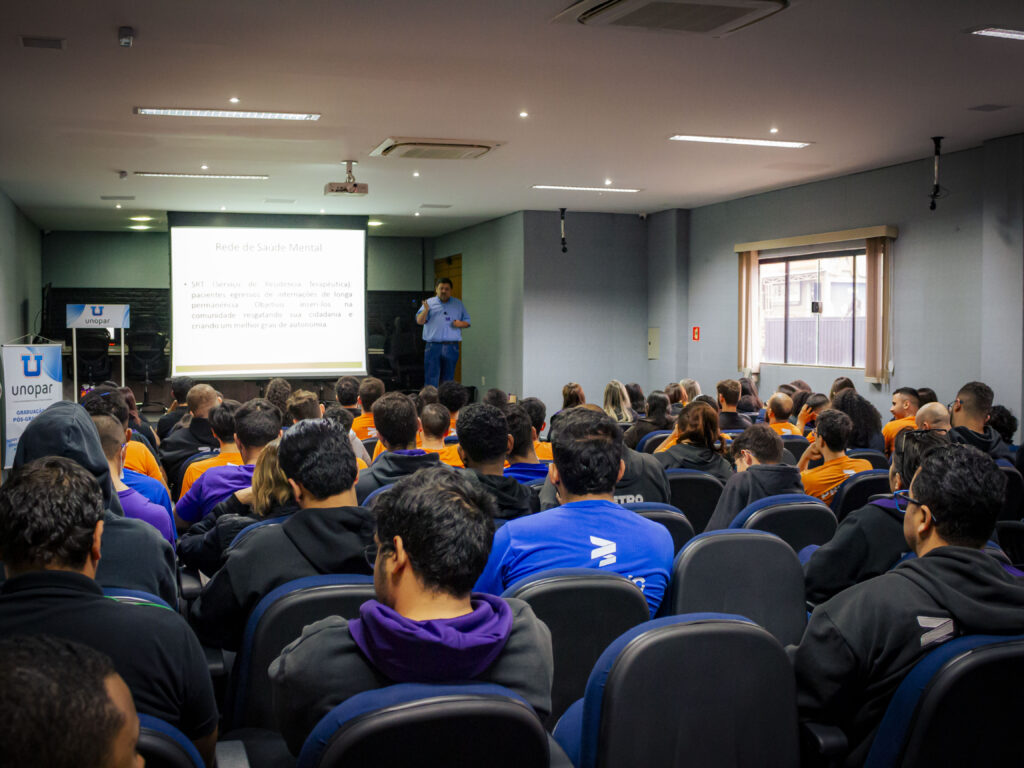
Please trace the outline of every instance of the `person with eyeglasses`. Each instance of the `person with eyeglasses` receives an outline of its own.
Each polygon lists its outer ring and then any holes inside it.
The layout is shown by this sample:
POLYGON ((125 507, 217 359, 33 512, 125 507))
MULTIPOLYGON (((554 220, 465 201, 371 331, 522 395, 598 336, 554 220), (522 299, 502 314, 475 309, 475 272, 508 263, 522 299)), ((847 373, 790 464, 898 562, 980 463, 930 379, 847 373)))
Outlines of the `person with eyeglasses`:
POLYGON ((1007 481, 993 459, 972 447, 949 444, 931 449, 923 458, 904 497, 903 535, 913 555, 888 572, 846 589, 814 609, 799 645, 787 648, 794 665, 799 713, 802 720, 839 726, 846 734, 850 748, 843 764, 862 766, 893 693, 918 660, 946 641, 969 634, 1016 635, 1024 629, 1024 582, 1017 572, 981 550, 991 535, 1002 506, 1007 481))
POLYGON ((285 648, 269 668, 278 723, 290 750, 297 755, 309 733, 332 708, 358 693, 400 683, 486 682, 505 686, 522 696, 542 719, 550 713, 553 664, 550 632, 524 601, 475 592, 472 587, 484 568, 491 549, 497 508, 490 492, 461 473, 439 467, 420 470, 381 494, 375 504, 376 532, 365 554, 373 569, 376 599, 365 602, 354 620, 333 616, 306 626, 300 637, 285 648))
POLYGON ((424 360, 425 369, 424 384, 437 387, 441 383, 454 379, 455 370, 459 355, 459 344, 462 339, 462 330, 471 326, 470 315, 461 301, 452 295, 453 283, 448 277, 440 277, 435 284, 435 295, 423 301, 416 315, 417 324, 423 326, 423 339, 425 343, 424 360))
POLYGON ((886 572, 909 551, 903 532, 904 513, 906 508, 905 495, 924 455, 930 450, 950 443, 945 432, 906 430, 896 435, 892 461, 889 471, 889 482, 894 497, 874 500, 847 515, 830 541, 814 550, 804 565, 806 599, 812 606, 820 603, 849 587, 886 572))

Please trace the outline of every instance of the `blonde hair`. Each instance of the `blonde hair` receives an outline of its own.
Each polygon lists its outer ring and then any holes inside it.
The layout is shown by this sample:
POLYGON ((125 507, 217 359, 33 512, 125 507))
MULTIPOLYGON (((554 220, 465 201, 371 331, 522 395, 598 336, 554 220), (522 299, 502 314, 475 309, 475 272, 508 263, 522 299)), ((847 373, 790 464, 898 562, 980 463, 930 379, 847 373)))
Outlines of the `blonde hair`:
POLYGON ((283 472, 280 467, 278 460, 279 439, 275 439, 266 445, 255 463, 252 480, 252 488, 253 494, 252 505, 253 513, 260 517, 264 517, 271 509, 275 502, 279 505, 283 505, 292 499, 292 491, 283 472))
POLYGON ((618 422, 628 422, 632 420, 630 400, 624 385, 619 380, 610 380, 604 391, 604 398, 603 409, 606 414, 618 422))

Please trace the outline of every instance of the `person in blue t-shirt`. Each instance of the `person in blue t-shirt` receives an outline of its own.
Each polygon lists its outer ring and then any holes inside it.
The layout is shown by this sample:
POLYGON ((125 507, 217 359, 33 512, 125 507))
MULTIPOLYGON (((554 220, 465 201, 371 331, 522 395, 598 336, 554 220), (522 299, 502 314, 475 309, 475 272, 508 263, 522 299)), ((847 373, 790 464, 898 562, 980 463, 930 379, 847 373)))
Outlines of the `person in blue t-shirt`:
POLYGON ((624 472, 622 433, 614 421, 601 411, 580 407, 563 412, 558 421, 553 438, 554 465, 549 470, 562 506, 510 521, 496 532, 490 556, 474 591, 498 594, 518 580, 538 572, 565 567, 586 567, 608 570, 628 578, 643 592, 653 616, 663 598, 673 560, 673 543, 666 528, 614 503, 613 494, 615 485, 624 472))
POLYGON ((507 458, 509 465, 504 470, 504 475, 525 483, 536 480, 544 480, 548 474, 548 464, 540 461, 537 457, 534 444, 537 436, 529 414, 523 406, 515 403, 505 404, 504 412, 508 425, 509 434, 513 439, 513 444, 507 458))
POLYGON ((457 361, 459 356, 459 343, 462 339, 462 329, 470 327, 470 317, 461 301, 452 296, 452 282, 447 276, 438 279, 435 285, 435 296, 423 301, 422 305, 416 316, 416 322, 423 327, 423 339, 425 343, 425 368, 424 385, 437 386, 442 382, 453 380, 457 361))

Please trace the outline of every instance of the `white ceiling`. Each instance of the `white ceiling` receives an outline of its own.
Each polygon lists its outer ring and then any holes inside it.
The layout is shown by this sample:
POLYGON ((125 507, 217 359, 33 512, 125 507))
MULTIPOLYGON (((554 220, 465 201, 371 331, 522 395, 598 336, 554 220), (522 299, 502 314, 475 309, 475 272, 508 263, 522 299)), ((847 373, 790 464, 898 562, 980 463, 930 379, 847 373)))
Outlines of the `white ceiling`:
MULTIPOLYGON (((1024 3, 1015 0, 799 0, 772 18, 723 38, 550 23, 571 0, 372 0, 88 0, 8 1, 0 9, 0 186, 41 229, 123 230, 130 215, 181 210, 271 213, 370 213, 385 222, 375 235, 435 235, 521 209, 551 209, 634 212, 690 207, 928 156, 933 134, 945 134, 944 152, 968 148, 990 138, 1024 131, 1024 42, 978 38, 963 30, 987 24, 1024 27, 1024 3), (476 161, 415 161, 367 156, 389 135, 497 140, 504 145, 476 161), (133 114, 134 106, 227 107, 230 96, 240 97, 239 109, 322 112, 321 121, 301 123, 144 117, 133 114), (675 132, 768 138, 773 124, 780 138, 815 142, 802 151, 668 142, 675 132), (218 173, 267 173, 268 182, 118 178, 118 170, 198 171, 202 162, 218 173), (359 160, 355 175, 372 189, 364 198, 323 197, 324 183, 343 180, 345 158, 359 160), (628 195, 530 190, 532 184, 602 185, 605 179, 644 191, 628 195), (22 49, 18 34, 66 37, 64 51, 22 49), (118 47, 117 27, 135 27, 135 47, 118 47), (135 195, 119 211, 100 195, 135 195), (983 103, 1009 106, 993 113, 968 110, 983 103), (423 204, 451 206, 412 215, 423 204), (295 199, 293 204, 264 202, 268 198, 295 199)), ((923 197, 931 178, 921 178, 923 197)))

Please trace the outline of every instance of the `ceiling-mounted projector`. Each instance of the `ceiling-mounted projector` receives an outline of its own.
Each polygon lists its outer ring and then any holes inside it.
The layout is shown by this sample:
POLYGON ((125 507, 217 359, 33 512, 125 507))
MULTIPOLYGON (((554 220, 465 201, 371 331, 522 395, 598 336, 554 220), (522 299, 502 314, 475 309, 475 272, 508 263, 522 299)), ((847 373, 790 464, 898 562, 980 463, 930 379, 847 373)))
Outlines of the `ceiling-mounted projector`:
POLYGON ((324 196, 333 195, 364 196, 368 194, 369 190, 368 184, 356 182, 352 169, 355 161, 350 160, 345 162, 347 170, 346 182, 330 182, 325 185, 324 190, 324 196))

